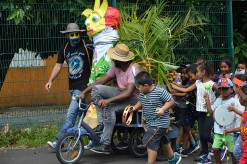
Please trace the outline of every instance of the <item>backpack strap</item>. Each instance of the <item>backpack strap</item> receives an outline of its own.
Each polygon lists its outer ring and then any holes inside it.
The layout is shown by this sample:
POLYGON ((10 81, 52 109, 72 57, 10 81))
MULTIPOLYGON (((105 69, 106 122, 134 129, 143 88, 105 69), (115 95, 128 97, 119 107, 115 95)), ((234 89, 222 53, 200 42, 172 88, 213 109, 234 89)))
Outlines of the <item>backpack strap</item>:
POLYGON ((89 53, 86 45, 84 40, 82 39, 84 46, 85 49, 87 54, 89 64, 90 68, 91 71, 92 67, 91 69, 92 66, 92 63, 90 61, 89 53))
POLYGON ((66 61, 65 52, 65 51, 68 45, 68 41, 64 48, 64 52, 63 50, 64 54, 64 58, 66 61))
MULTIPOLYGON (((82 39, 83 44, 87 54, 89 64, 90 68, 91 71, 92 63, 90 61, 89 53, 86 45, 84 40, 82 39)), ((66 61, 65 55, 65 51, 69 43, 67 42, 66 46, 65 44, 64 53, 64 58, 66 61)))

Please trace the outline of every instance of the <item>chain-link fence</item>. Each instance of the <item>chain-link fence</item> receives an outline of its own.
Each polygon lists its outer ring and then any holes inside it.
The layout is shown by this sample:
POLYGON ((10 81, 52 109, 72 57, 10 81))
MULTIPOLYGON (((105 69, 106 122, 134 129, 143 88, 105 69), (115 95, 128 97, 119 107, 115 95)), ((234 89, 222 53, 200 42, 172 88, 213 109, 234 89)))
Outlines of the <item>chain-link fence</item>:
MULTIPOLYGON (((8 15, 8 11, 1 11, 0 24, 0 84, 0 127, 7 125, 24 125, 55 123, 63 120, 69 103, 67 68, 65 67, 54 82, 52 90, 49 93, 44 90, 44 86, 49 77, 53 67, 56 62, 56 54, 61 44, 66 41, 64 36, 59 31, 64 30, 66 26, 69 22, 76 22, 83 28, 84 18, 79 14, 87 7, 80 4, 35 4, 29 11, 36 17, 19 25, 15 25, 14 22, 8 21, 6 19, 8 15)), ((233 55, 231 24, 231 8, 230 1, 211 1, 200 1, 200 3, 192 8, 186 5, 168 5, 165 12, 172 14, 178 14, 184 17, 190 8, 192 12, 199 12, 202 16, 195 18, 207 23, 200 28, 203 30, 195 29, 191 29, 196 36, 190 36, 186 42, 179 44, 174 51, 176 59, 179 63, 189 63, 198 58, 207 59, 213 61, 216 67, 218 63, 224 54, 233 55)), ((137 4, 133 1, 117 1, 116 6, 120 9, 124 6, 137 4)), ((145 10, 151 5, 144 5, 138 4, 140 12, 145 10)), ((88 37, 84 36, 85 40, 88 37)))

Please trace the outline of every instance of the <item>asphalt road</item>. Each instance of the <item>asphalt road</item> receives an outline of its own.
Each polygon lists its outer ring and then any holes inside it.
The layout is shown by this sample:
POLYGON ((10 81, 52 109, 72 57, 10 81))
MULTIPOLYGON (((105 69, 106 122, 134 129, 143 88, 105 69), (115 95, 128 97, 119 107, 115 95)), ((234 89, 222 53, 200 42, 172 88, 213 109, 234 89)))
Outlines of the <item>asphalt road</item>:
MULTIPOLYGON (((0 150, 0 164, 59 164, 59 161, 57 160, 55 152, 50 148, 47 146, 39 148, 31 149, 17 149, 11 150, 7 149, 3 150, 0 150)), ((114 153, 114 152, 109 155, 99 154, 94 153, 89 150, 85 150, 84 154, 82 158, 79 163, 82 164, 97 164, 101 163, 106 164, 144 164, 147 162, 147 158, 136 158, 134 157, 130 154, 118 154, 114 153)), ((198 155, 199 151, 186 158, 183 158, 180 164, 195 164, 194 160, 193 159, 198 155)), ((169 163, 166 161, 157 161, 157 164, 165 163, 169 163)), ((225 161, 222 163, 231 163, 231 161, 225 161)))

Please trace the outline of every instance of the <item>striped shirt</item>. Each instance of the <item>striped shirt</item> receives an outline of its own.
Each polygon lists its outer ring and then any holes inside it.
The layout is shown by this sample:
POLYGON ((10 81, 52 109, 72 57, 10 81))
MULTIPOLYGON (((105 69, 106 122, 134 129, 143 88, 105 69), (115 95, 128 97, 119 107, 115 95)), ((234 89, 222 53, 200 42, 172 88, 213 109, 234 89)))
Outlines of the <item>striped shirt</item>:
POLYGON ((170 117, 168 109, 164 114, 163 116, 158 116, 157 112, 156 114, 156 109, 159 108, 161 108, 165 103, 170 101, 172 97, 171 96, 167 91, 162 88, 156 87, 152 90, 152 91, 145 94, 141 93, 140 92, 139 99, 142 104, 142 110, 144 118, 145 118, 147 127, 153 127, 168 128, 170 123, 170 117))

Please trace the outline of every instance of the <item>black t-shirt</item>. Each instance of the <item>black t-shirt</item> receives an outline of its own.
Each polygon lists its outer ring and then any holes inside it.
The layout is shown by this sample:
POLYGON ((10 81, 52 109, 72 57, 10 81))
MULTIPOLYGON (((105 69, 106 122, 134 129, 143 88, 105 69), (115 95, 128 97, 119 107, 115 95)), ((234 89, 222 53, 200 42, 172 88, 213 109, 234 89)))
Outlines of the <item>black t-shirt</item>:
POLYGON ((72 46, 68 43, 64 44, 60 49, 58 55, 57 63, 59 63, 63 64, 65 59, 68 65, 68 71, 69 85, 69 89, 76 89, 83 90, 86 86, 88 84, 91 71, 91 67, 93 52, 91 49, 87 48, 89 55, 89 57, 84 46, 83 41, 79 41, 81 42, 76 46, 72 46))

